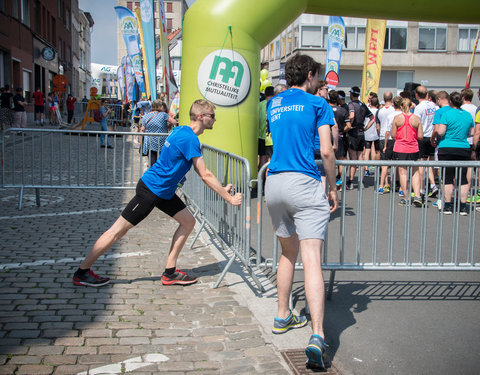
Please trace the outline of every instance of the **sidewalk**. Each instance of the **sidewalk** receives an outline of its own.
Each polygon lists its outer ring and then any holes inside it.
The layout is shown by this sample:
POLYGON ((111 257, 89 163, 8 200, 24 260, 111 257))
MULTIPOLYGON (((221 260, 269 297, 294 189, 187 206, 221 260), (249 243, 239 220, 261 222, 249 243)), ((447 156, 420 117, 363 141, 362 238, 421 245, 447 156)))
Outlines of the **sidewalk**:
POLYGON ((188 243, 179 260, 179 267, 200 276, 199 283, 189 286, 163 286, 160 282, 172 234, 176 227, 175 222, 157 210, 129 233, 95 264, 94 271, 114 278, 112 284, 99 289, 73 286, 71 275, 99 235, 114 221, 132 195, 134 191, 41 190, 42 207, 35 207, 34 191, 25 191, 23 211, 16 210, 17 191, 0 189, 0 199, 2 206, 0 243, 0 284, 2 292, 0 296, 0 374, 88 374, 117 374, 124 373, 147 374, 293 374, 280 354, 279 349, 304 347, 311 333, 308 327, 279 336, 270 333, 276 306, 275 288, 265 277, 261 280, 268 292, 259 296, 244 279, 246 274, 235 266, 218 289, 211 288, 228 260, 213 246, 204 244, 208 237, 204 234, 191 251, 188 243))

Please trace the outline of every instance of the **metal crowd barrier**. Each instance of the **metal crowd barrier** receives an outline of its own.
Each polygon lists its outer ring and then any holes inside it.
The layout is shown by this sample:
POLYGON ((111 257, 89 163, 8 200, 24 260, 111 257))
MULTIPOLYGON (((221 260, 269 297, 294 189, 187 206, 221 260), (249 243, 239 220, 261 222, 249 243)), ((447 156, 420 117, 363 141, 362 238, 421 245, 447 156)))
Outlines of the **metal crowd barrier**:
POLYGON ((137 181, 148 167, 148 163, 152 150, 148 148, 146 157, 142 157, 140 148, 144 137, 167 137, 169 133, 144 133, 88 131, 72 130, 11 128, 2 133, 2 150, 1 188, 19 188, 18 210, 22 210, 22 197, 25 189, 35 189, 37 205, 40 205, 40 189, 50 188, 57 189, 135 189, 137 181), (113 148, 101 147, 101 135, 108 137, 108 142, 113 148))
MULTIPOLYGON (((413 167, 438 168, 440 172, 440 180, 444 180, 446 167, 454 167, 457 178, 463 168, 471 168, 473 171, 469 195, 475 197, 479 189, 478 173, 480 169, 480 162, 441 161, 437 162, 417 161, 337 161, 337 165, 344 166, 343 174, 347 177, 347 167, 359 167, 356 176, 358 182, 363 178, 364 184, 354 184, 354 190, 347 191, 345 178, 339 196, 340 201, 338 209, 332 213, 322 255, 322 269, 332 271, 328 295, 331 295, 336 270, 400 270, 431 271, 435 270, 462 271, 480 271, 480 204, 474 199, 468 205, 470 212, 465 216, 460 215, 460 185, 455 185, 452 201, 454 205, 453 215, 445 215, 441 204, 444 199, 444 193, 441 187, 437 199, 426 199, 426 205, 417 208, 411 204, 404 206, 399 205, 399 198, 394 188, 397 181, 396 170, 400 167, 407 168, 408 188, 410 192, 413 167), (378 189, 380 180, 381 166, 388 166, 392 191, 388 194, 379 194, 378 189), (363 177, 363 166, 370 166, 375 169, 373 177, 363 177), (434 203, 440 203, 439 208, 435 207, 434 203)), ((256 266, 270 268, 276 273, 279 254, 277 238, 266 239, 263 233, 264 222, 263 217, 263 175, 268 165, 264 165, 259 172, 258 183, 256 266), (271 253, 262 243, 272 241, 271 253)), ((424 173, 423 186, 428 186, 428 173, 424 173)), ((302 263, 296 263, 296 269, 303 269, 302 263)))
POLYGON ((192 242, 192 247, 202 230, 208 226, 217 238, 222 247, 226 246, 234 252, 214 286, 218 286, 233 263, 237 259, 242 263, 260 290, 264 291, 263 287, 252 271, 250 259, 250 185, 250 172, 249 163, 247 159, 234 155, 207 145, 202 145, 202 154, 207 167, 219 180, 223 185, 232 184, 235 191, 243 194, 241 206, 233 206, 227 203, 208 187, 194 171, 190 171, 182 188, 183 193, 194 214, 199 220, 201 224, 192 242))

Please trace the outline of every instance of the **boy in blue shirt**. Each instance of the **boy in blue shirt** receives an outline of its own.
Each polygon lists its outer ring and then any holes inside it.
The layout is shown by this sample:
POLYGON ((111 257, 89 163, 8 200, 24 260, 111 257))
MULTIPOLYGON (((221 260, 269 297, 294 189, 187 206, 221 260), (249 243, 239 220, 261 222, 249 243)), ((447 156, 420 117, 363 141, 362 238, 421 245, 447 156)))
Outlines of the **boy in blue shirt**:
POLYGON ((313 334, 306 348, 306 353, 310 365, 325 367, 325 355, 326 345, 324 341, 323 321, 324 315, 324 284, 321 266, 321 251, 330 215, 338 206, 335 176, 335 156, 331 140, 330 126, 334 126, 334 117, 332 108, 324 99, 313 95, 318 81, 318 74, 321 67, 310 56, 297 54, 286 62, 285 70, 287 82, 291 88, 273 97, 268 104, 267 115, 273 142, 273 153, 266 182, 266 197, 267 205, 272 222, 282 247, 282 252, 277 273, 278 312, 274 320, 273 333, 280 334, 294 328, 300 328, 307 324, 306 316, 298 316, 289 310, 289 298, 292 286, 294 267, 300 247, 305 274, 305 288, 307 301, 310 308, 313 334), (325 193, 320 174, 314 160, 315 147, 314 140, 317 132, 319 136, 321 155, 329 186, 328 199, 325 193))
POLYGON ((173 236, 165 271, 161 277, 162 285, 187 285, 195 283, 197 279, 176 268, 177 259, 188 237, 194 228, 195 220, 185 205, 175 193, 178 185, 193 165, 196 172, 202 178, 203 182, 229 203, 236 206, 241 205, 241 193, 232 195, 232 185, 222 186, 216 177, 207 169, 201 154, 198 136, 206 130, 212 129, 215 122, 215 105, 205 100, 196 100, 190 108, 190 125, 177 127, 168 137, 157 161, 151 168, 146 171, 139 181, 136 188, 136 194, 123 211, 112 227, 102 234, 73 276, 73 284, 96 287, 105 285, 111 282, 109 278, 96 275, 90 268, 97 259, 107 251, 132 228, 143 220, 156 207, 177 221, 179 225, 173 236))

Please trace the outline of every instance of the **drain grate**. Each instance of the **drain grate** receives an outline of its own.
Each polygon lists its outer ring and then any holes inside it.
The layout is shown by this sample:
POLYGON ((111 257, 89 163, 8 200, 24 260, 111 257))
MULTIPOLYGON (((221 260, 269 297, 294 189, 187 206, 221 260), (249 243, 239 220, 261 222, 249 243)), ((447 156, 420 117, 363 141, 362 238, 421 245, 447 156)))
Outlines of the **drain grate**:
POLYGON ((341 372, 335 367, 333 363, 328 364, 327 369, 311 369, 306 367, 306 363, 307 359, 304 349, 293 349, 291 350, 280 351, 282 355, 296 375, 306 375, 316 373, 322 373, 328 375, 341 375, 341 372))

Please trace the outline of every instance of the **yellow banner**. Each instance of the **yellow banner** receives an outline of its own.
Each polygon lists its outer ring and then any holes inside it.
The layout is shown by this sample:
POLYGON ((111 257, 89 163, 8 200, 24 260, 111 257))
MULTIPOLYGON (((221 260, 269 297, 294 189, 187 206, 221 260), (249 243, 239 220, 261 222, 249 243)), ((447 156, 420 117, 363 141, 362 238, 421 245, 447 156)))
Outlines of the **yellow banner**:
POLYGON ((147 99, 151 97, 150 83, 148 71, 146 53, 144 40, 143 35, 143 28, 141 15, 141 11, 140 7, 136 7, 135 9, 135 13, 137 21, 138 28, 142 53, 144 74, 144 78, 146 86, 146 91, 147 99))
POLYGON ((368 96, 370 92, 376 92, 378 95, 378 90, 381 72, 384 45, 386 29, 386 20, 368 19, 365 38, 365 50, 364 65, 362 77, 362 83, 361 98, 362 102, 367 103, 368 96))

